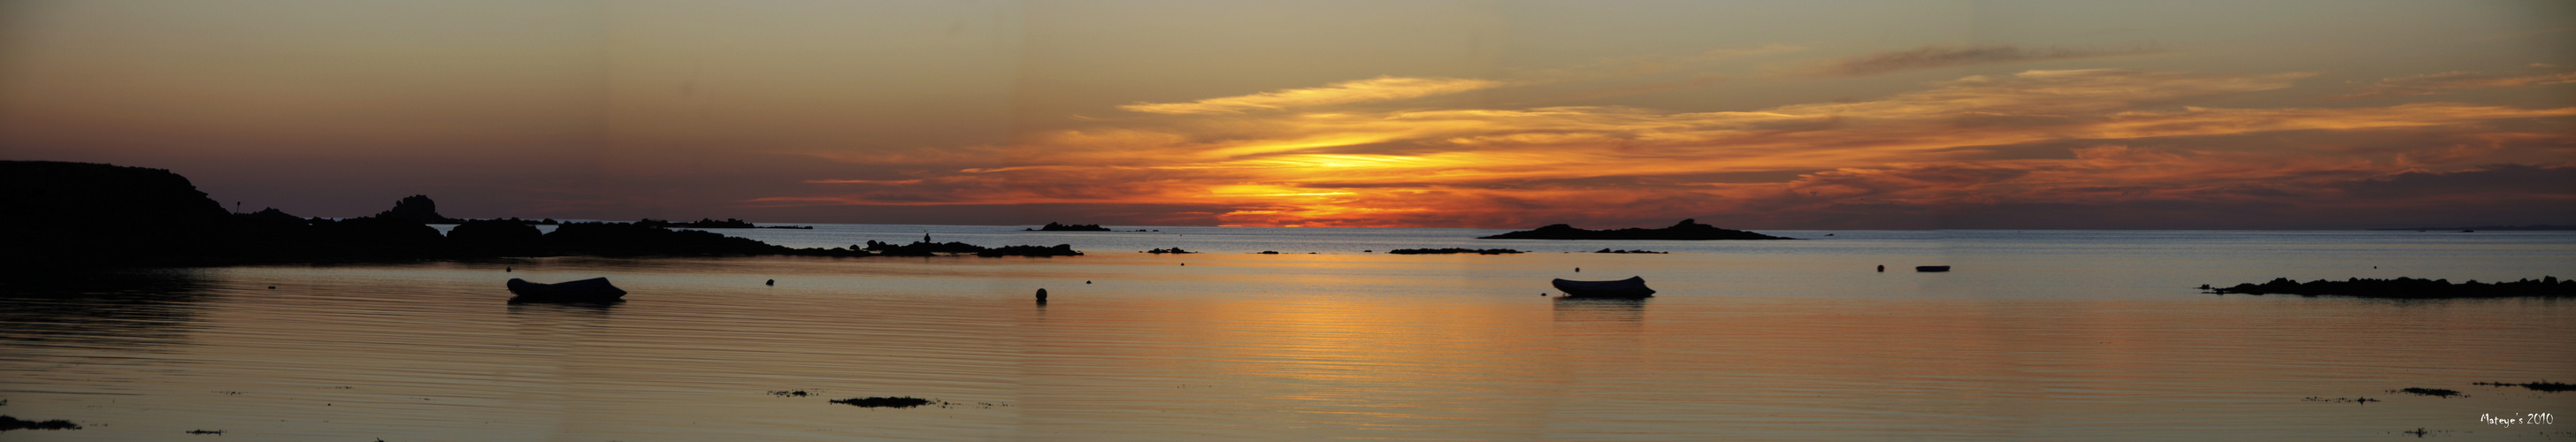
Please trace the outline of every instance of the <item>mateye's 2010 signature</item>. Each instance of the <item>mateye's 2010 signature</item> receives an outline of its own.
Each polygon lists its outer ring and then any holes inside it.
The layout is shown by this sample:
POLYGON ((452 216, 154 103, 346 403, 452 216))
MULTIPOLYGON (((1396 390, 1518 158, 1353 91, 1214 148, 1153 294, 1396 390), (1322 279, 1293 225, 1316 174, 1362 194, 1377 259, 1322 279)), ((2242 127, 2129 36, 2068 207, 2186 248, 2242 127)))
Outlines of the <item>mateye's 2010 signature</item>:
POLYGON ((2499 418, 2489 414, 2481 414, 2481 421, 2488 424, 2502 425, 2508 428, 2516 424, 2533 424, 2554 425, 2554 416, 2549 413, 2532 413, 2513 418, 2499 418))

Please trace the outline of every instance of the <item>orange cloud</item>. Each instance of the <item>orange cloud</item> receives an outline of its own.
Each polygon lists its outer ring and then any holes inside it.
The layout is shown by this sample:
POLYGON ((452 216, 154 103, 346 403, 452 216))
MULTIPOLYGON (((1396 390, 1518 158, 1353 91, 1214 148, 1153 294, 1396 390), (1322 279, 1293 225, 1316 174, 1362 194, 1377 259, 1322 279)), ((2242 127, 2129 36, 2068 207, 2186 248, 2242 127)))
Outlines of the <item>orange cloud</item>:
MULTIPOLYGON (((2359 92, 2335 96, 2332 98, 2361 98, 2428 95, 2461 90, 2502 88, 2555 84, 2576 83, 2576 72, 2530 75, 2493 74, 2476 72, 2455 71, 2442 73, 2389 78, 2373 83, 2353 82, 2363 89, 2359 92)), ((2544 64, 2535 64, 2535 68, 2548 66, 2544 64)))
MULTIPOLYGON (((2173 207, 2219 207, 2214 214, 2339 200, 2351 211, 2373 206, 2347 191, 2353 182, 2412 173, 2460 173, 2507 163, 2556 168, 2576 163, 2576 137, 2547 128, 2499 129, 2516 121, 2576 117, 2576 108, 2534 109, 2454 103, 2422 103, 2369 107, 2222 108, 2177 106, 2173 103, 2288 88, 2311 74, 2215 75, 2098 69, 2029 71, 2009 76, 1967 77, 1873 100, 1788 105, 1747 111, 1669 112, 1623 107, 1569 106, 1508 109, 1377 109, 1365 105, 1378 98, 1316 99, 1271 107, 1217 104, 1209 108, 1297 109, 1259 113, 1184 112, 1038 136, 1016 144, 959 150, 976 154, 938 159, 983 164, 908 180, 819 180, 871 186, 866 190, 755 199, 761 205, 879 205, 1100 204, 1224 207, 1211 217, 1227 225, 1521 227, 1560 222, 1642 226, 1687 217, 1807 226, 1890 226, 1867 220, 2015 213, 2067 207, 2150 211, 2173 207), (1740 176, 1781 177, 1746 182, 1740 176)), ((915 157, 885 156, 868 161, 882 167, 915 157)), ((1350 82, 1310 90, 1351 90, 1350 82)))
POLYGON ((1271 110, 1366 102, 1393 101, 1500 87, 1507 83, 1498 81, 1474 79, 1419 78, 1382 76, 1373 79, 1338 82, 1321 87, 1286 90, 1239 96, 1206 99, 1183 103, 1142 103, 1120 106, 1123 110, 1164 114, 1227 114, 1261 110, 1271 110))

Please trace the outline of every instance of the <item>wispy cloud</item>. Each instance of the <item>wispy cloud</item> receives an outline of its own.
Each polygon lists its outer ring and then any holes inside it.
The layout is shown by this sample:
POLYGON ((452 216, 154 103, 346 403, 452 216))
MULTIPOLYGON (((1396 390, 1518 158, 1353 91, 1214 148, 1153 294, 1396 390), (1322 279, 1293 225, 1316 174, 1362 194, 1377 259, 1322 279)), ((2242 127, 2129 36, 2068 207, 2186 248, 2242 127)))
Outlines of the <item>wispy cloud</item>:
POLYGON ((2003 44, 1966 45, 1936 45, 1901 51, 1884 51, 1830 61, 1811 70, 1811 75, 1841 77, 1868 77, 1903 71, 1957 66, 2150 54, 2163 51, 2152 44, 2138 44, 2122 47, 2045 47, 2029 48, 2003 44))
POLYGON ((1382 76, 1374 79, 1346 81, 1313 88, 1293 89, 1247 95, 1206 99, 1183 103, 1142 103, 1120 106, 1123 110, 1163 114, 1223 114, 1366 102, 1392 101, 1463 92, 1505 86, 1505 82, 1478 79, 1428 78, 1382 76))
MULTIPOLYGON (((1373 109, 1347 106, 1309 112, 1178 113, 1026 138, 1016 144, 968 149, 985 159, 952 172, 926 172, 913 180, 821 180, 816 194, 757 199, 763 205, 935 205, 1096 204, 1219 207, 1200 221, 1233 225, 1522 227, 1553 222, 1642 225, 1683 217, 1826 227, 1891 227, 1874 221, 1984 210, 2001 220, 2039 208, 2196 207, 2224 213, 2255 207, 2362 208, 2393 203, 2359 200, 2349 183, 2407 173, 2456 173, 2503 162, 2553 168, 2576 164, 2564 151, 2576 138, 2541 123, 2515 130, 2516 121, 2576 117, 2576 108, 2534 109, 2460 103, 2413 103, 2388 106, 2224 108, 2176 105, 2228 95, 2288 88, 2313 74, 2214 75, 2110 69, 2029 71, 2007 76, 1971 76, 1877 99, 1788 105, 1747 111, 1679 112, 1604 106, 1373 109)), ((905 156, 865 160, 874 167, 901 166, 905 156)), ((966 158, 940 157, 941 164, 959 164, 966 158)))
MULTIPOLYGON (((2457 71, 2440 73, 2388 78, 2373 83, 2353 82, 2363 90, 2354 93, 2334 96, 2333 98, 2362 98, 2428 95, 2463 90, 2503 88, 2555 84, 2576 83, 2576 72, 2526 75, 2457 71)), ((2548 67, 2543 64, 2535 64, 2534 67, 2548 67)))

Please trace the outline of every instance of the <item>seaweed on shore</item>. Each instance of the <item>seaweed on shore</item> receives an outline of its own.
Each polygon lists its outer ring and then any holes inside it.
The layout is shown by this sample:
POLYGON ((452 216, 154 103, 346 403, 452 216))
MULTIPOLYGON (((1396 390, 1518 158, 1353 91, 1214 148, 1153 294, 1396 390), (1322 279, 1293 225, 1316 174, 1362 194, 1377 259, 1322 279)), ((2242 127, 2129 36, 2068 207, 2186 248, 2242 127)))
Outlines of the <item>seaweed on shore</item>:
POLYGON ((2494 382, 2477 382, 2472 385, 2499 386, 2497 387, 2517 386, 2536 391, 2549 392, 2562 392, 2576 389, 2576 385, 2565 383, 2542 381, 2537 382, 2525 383, 2516 384, 2514 383, 2494 382))
POLYGON ((2419 299, 2452 298, 2541 297, 2561 297, 2576 296, 2576 280, 2561 280, 2553 276, 2546 276, 2539 280, 2525 279, 2508 282, 2486 283, 2471 281, 2455 284, 2443 279, 2420 279, 2404 277, 2385 279, 2350 278, 2344 281, 2317 280, 2303 283, 2285 278, 2278 278, 2262 284, 2245 283, 2230 287, 2216 288, 2205 285, 2201 287, 2217 294, 2290 294, 2306 296, 2329 295, 2378 298, 2406 298, 2419 299))
POLYGON ((1477 249, 1455 248, 1441 248, 1439 249, 1396 249, 1386 252, 1392 254, 1479 254, 1486 255, 1527 253, 1523 251, 1508 249, 1477 249))
POLYGON ((867 397, 865 398, 858 398, 830 400, 829 403, 842 404, 871 408, 878 407, 907 408, 932 404, 931 400, 908 397, 867 397))
POLYGON ((6 415, 0 415, 0 431, 29 429, 52 430, 74 430, 83 429, 80 425, 64 420, 59 419, 42 421, 22 420, 6 415))

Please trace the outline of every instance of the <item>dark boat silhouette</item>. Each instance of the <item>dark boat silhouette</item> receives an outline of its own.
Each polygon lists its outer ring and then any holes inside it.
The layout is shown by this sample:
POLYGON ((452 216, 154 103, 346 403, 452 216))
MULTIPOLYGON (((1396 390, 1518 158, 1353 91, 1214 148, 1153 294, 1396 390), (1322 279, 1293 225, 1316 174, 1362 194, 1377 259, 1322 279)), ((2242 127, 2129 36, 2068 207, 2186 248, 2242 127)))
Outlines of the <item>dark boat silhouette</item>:
POLYGON ((1938 266, 1917 266, 1916 269, 1919 272, 1949 272, 1952 266, 1943 265, 1938 266))
POLYGON ((1656 291, 1646 286, 1642 277, 1633 276, 1626 279, 1611 281, 1580 281, 1561 279, 1552 279, 1552 285, 1572 297, 1624 298, 1638 298, 1649 297, 1656 291))
POLYGON ((510 279, 507 283, 508 290, 522 298, 549 300, 616 300, 625 295, 626 291, 613 286, 605 277, 550 284, 535 283, 516 278, 510 279))

